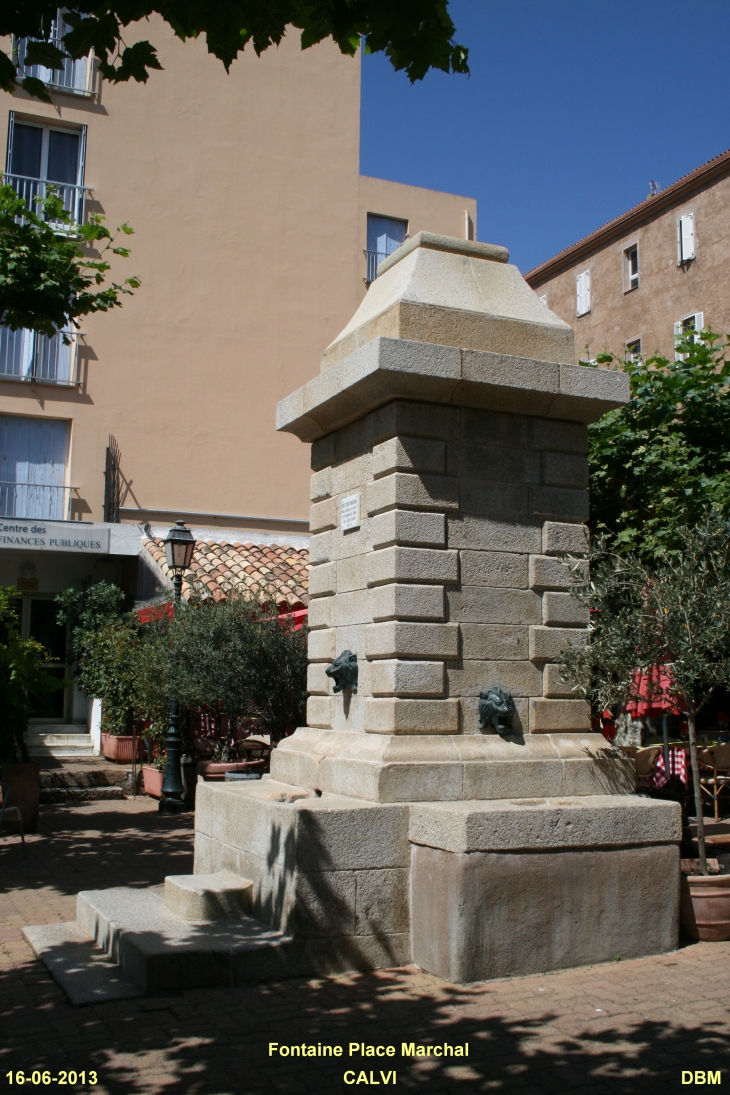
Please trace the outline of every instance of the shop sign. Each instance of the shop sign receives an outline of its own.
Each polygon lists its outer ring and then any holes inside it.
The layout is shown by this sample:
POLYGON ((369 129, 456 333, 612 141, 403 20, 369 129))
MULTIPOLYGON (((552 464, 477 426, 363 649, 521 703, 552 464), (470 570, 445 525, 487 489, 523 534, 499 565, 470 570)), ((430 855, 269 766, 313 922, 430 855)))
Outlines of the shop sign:
POLYGON ((75 553, 107 554, 109 550, 109 527, 102 525, 95 525, 90 523, 5 518, 0 520, 0 549, 57 551, 75 553))

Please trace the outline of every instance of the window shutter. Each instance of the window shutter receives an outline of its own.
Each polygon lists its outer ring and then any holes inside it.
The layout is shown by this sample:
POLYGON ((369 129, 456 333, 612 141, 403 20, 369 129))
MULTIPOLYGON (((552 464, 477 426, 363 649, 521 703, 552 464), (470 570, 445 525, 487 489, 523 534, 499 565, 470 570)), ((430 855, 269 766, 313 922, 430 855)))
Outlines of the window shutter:
POLYGON ((700 312, 695 314, 695 330, 699 336, 699 333, 703 330, 704 326, 704 313, 700 312))
POLYGON ((79 146, 78 184, 79 185, 83 185, 85 180, 85 158, 87 134, 87 126, 83 125, 81 128, 81 132, 79 146))
POLYGON ((6 161, 6 172, 11 173, 12 153, 14 129, 15 114, 14 110, 9 112, 8 129, 8 139, 6 161))
POLYGON ((680 249, 681 261, 685 262, 695 258, 693 219, 693 214, 688 214, 680 218, 680 249))
POLYGON ((577 276, 576 281, 576 308, 578 316, 585 314, 590 311, 590 271, 585 271, 577 276))
MULTIPOLYGON (((683 338, 683 325, 682 320, 678 322, 674 323, 674 333, 675 347, 676 347, 677 340, 683 338)), ((675 348, 674 360, 679 361, 684 359, 684 355, 678 353, 675 348)))

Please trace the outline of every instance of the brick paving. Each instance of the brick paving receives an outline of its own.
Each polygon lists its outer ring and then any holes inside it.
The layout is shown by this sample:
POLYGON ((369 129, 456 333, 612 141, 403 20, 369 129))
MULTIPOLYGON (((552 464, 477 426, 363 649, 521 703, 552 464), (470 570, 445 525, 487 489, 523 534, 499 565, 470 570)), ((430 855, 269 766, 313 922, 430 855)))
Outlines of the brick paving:
POLYGON ((25 861, 14 837, 0 837, 0 1081, 9 1091, 8 1070, 69 1069, 96 1071, 98 1092, 184 1095, 244 1095, 248 1093, 343 1092, 395 1070, 398 1088, 426 1094, 460 1092, 501 1092, 530 1095, 564 1092, 614 1095, 695 1090, 682 1083, 682 1071, 722 1071, 721 1091, 730 1084, 730 943, 685 945, 673 954, 457 988, 412 969, 212 990, 195 990, 168 996, 73 1008, 21 938, 21 925, 73 919, 76 890, 101 886, 157 884, 165 874, 192 870, 191 819, 161 819, 153 802, 142 800, 43 809, 40 834, 30 839, 25 861), (400 1057, 401 1042, 469 1044, 469 1058, 413 1059, 400 1057), (268 1057, 269 1043, 344 1046, 342 1058, 268 1057), (397 1047, 394 1058, 348 1057, 349 1042, 397 1047))

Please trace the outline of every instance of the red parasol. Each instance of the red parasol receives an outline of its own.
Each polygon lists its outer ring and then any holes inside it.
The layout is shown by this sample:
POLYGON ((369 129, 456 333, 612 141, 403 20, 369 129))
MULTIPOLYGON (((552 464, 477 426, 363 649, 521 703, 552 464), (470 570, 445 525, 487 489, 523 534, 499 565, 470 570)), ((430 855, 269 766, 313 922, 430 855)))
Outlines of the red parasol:
POLYGON ((679 714, 686 710, 682 701, 676 697, 674 678, 671 665, 661 661, 644 670, 635 669, 632 675, 632 699, 626 703, 626 712, 634 718, 648 717, 653 718, 668 714, 679 714))

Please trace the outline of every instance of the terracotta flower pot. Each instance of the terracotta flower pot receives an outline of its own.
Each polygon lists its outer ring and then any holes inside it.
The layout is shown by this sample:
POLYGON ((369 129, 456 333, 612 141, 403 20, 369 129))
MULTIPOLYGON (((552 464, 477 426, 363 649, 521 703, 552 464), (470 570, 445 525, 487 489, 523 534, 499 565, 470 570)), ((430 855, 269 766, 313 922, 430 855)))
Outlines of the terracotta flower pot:
POLYGON ((265 771, 267 762, 266 758, 247 762, 220 763, 204 761, 197 764, 197 775, 205 781, 224 781, 226 772, 265 771))
MULTIPOLYGON (((24 834, 35 833, 37 829, 39 810, 39 795, 40 791, 39 764, 32 761, 27 763, 3 763, 0 775, 0 781, 7 788, 10 806, 19 807, 21 814, 24 834)), ((17 820, 7 816, 4 823, 10 831, 20 831, 17 820)))
POLYGON ((730 940, 730 875, 683 875, 681 881, 680 918, 682 934, 687 937, 704 941, 723 941, 730 940))
POLYGON ((142 768, 143 786, 144 792, 152 797, 159 799, 162 797, 162 786, 165 772, 153 766, 143 765, 142 768))
POLYGON ((130 763, 139 759, 141 747, 141 737, 129 735, 114 735, 107 733, 101 733, 101 752, 105 758, 118 763, 130 763))

